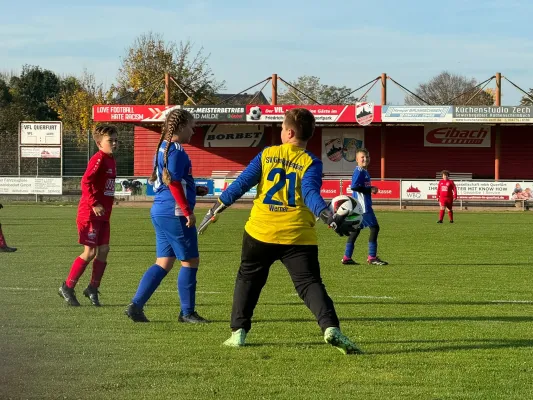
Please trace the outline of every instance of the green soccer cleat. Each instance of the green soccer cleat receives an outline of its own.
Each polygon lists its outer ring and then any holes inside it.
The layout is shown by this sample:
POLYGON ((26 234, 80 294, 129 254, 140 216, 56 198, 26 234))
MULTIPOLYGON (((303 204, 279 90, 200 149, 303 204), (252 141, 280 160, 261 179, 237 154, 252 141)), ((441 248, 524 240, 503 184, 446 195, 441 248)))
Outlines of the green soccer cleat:
POLYGON ((362 350, 360 350, 356 344, 352 342, 349 338, 342 333, 339 328, 335 327, 330 327, 325 330, 324 337, 325 342, 330 344, 335 347, 345 355, 354 354, 363 354, 362 350))
POLYGON ((236 331, 232 332, 232 334, 230 338, 226 340, 223 344, 226 346, 235 347, 241 347, 245 345, 245 341, 246 337, 247 334, 245 330, 241 328, 236 331))

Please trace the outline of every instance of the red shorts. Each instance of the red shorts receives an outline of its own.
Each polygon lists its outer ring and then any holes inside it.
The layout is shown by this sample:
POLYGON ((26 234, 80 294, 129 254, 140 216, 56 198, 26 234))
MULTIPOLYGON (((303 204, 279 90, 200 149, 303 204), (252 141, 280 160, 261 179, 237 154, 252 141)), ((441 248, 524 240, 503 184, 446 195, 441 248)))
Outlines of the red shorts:
POLYGON ((109 221, 83 221, 77 220, 77 226, 79 238, 79 244, 85 245, 91 247, 95 247, 109 244, 110 238, 110 225, 109 221))
POLYGON ((439 200, 440 206, 445 207, 451 210, 453 206, 453 200, 452 199, 448 199, 444 200, 439 200))

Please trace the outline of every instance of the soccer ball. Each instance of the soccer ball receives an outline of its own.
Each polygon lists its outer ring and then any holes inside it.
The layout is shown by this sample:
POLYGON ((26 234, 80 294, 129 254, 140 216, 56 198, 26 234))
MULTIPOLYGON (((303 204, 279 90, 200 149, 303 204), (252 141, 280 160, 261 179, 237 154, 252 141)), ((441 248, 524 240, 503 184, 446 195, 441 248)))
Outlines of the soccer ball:
POLYGON ((360 203, 354 198, 350 196, 345 195, 341 195, 332 199, 329 205, 329 207, 332 212, 342 216, 346 216, 343 225, 347 225, 354 229, 359 228, 363 220, 363 210, 360 203))
POLYGON ((260 118, 262 114, 261 110, 259 106, 255 106, 251 108, 249 114, 251 120, 260 120, 260 118))

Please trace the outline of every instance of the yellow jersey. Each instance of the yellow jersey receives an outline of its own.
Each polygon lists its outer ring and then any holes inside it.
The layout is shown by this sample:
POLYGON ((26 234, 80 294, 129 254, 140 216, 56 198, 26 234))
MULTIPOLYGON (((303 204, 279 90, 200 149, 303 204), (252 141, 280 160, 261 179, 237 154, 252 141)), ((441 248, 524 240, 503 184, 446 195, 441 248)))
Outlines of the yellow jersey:
POLYGON ((256 240, 267 243, 293 245, 317 245, 317 238, 315 228, 316 217, 327 205, 320 195, 320 190, 322 182, 322 162, 315 156, 303 148, 289 144, 285 144, 266 148, 255 158, 241 175, 222 194, 220 199, 227 207, 257 183, 257 194, 248 220, 245 226, 246 232, 256 240))

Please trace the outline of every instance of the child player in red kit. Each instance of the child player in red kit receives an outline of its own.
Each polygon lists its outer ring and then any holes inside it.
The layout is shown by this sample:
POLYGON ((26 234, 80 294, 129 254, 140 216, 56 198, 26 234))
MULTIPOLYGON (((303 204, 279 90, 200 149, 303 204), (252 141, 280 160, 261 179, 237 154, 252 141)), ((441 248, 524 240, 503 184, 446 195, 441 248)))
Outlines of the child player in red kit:
POLYGON ((454 223, 453 216, 453 201, 457 199, 457 190, 455 185, 453 181, 449 179, 450 173, 446 170, 442 170, 442 177, 443 179, 439 181, 437 191, 437 200, 440 204, 440 208, 439 219, 436 223, 443 223, 444 214, 447 207, 448 213, 450 223, 454 223))
MULTIPOLYGON (((8 246, 6 242, 5 238, 2 232, 2 226, 0 223, 0 252, 14 252, 18 249, 17 248, 11 247, 8 246)), ((3 207, 2 203, 1 205, 0 203, 0 209, 4 208, 3 207)))
POLYGON ((93 137, 99 150, 90 160, 85 173, 81 181, 81 188, 82 192, 76 220, 80 244, 84 245, 84 252, 74 260, 67 278, 59 289, 59 295, 71 306, 80 306, 75 294, 74 289, 79 279, 84 272, 88 264, 93 260, 92 276, 89 284, 83 293, 91 302, 95 306, 100 306, 98 289, 107 264, 107 256, 109 252, 110 226, 110 219, 114 198, 116 171, 116 162, 113 155, 118 148, 117 131, 116 127, 111 125, 101 125, 94 130, 93 137))

